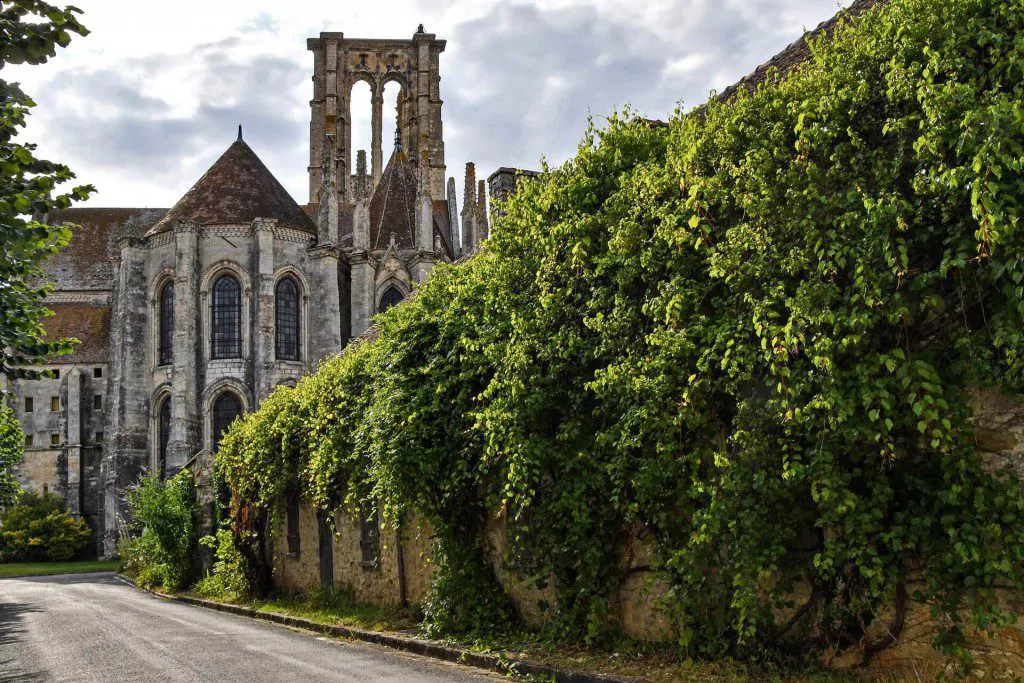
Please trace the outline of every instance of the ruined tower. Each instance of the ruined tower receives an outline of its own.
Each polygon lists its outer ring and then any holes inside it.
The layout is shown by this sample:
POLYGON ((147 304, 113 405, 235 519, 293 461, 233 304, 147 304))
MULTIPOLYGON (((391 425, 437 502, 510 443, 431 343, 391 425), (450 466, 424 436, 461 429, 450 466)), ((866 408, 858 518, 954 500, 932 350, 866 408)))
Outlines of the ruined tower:
POLYGON ((353 156, 351 98, 353 86, 361 80, 370 86, 372 107, 372 138, 370 154, 370 176, 374 185, 379 181, 384 170, 383 91, 388 82, 397 82, 400 87, 397 118, 402 147, 409 158, 417 162, 426 151, 429 168, 429 190, 432 197, 440 199, 445 197, 445 165, 440 92, 439 57, 447 42, 424 30, 422 25, 409 40, 373 39, 346 39, 341 32, 325 32, 307 41, 307 48, 314 53, 314 93, 311 102, 309 181, 309 202, 317 203, 322 179, 321 161, 326 140, 335 147, 329 152, 336 165, 339 191, 344 201, 355 202, 355 179, 349 175, 353 156))

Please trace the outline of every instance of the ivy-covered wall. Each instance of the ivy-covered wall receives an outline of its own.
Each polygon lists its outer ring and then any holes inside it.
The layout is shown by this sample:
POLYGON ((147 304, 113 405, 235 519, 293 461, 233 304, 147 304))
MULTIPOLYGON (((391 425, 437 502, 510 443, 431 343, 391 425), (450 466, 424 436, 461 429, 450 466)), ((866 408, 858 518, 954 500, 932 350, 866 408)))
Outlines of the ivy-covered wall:
POLYGON ((848 652, 868 661, 898 641, 912 613, 936 614, 935 646, 965 657, 970 632, 1009 629, 1016 616, 997 592, 1024 587, 1024 501, 1016 474, 989 458, 973 421, 978 390, 1019 400, 1024 382, 1024 16, 1015 4, 990 0, 891 0, 840 26, 832 37, 812 45, 813 58, 788 77, 672 117, 667 128, 652 127, 629 111, 588 129, 573 160, 546 171, 501 207, 488 242, 472 260, 436 271, 413 298, 377 318, 376 332, 290 389, 280 389, 228 433, 217 459, 237 501, 271 512, 296 484, 313 507, 330 512, 382 500, 385 519, 416 513, 434 530, 433 573, 423 605, 430 633, 495 633, 517 620, 517 609, 490 557, 489 524, 496 510, 508 518, 508 547, 530 545, 537 559, 534 587, 557 596, 543 625, 549 639, 600 642, 612 636, 624 538, 635 532, 651 543, 650 569, 666 582, 666 613, 679 650, 691 655, 800 656, 848 652))

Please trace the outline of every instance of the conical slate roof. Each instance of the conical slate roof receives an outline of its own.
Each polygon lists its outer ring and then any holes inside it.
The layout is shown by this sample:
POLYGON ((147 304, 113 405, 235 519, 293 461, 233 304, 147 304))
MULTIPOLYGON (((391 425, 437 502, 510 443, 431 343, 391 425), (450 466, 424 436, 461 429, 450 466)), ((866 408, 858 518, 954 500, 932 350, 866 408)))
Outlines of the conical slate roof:
POLYGON ((410 249, 415 247, 415 213, 418 179, 400 146, 394 152, 378 183, 370 202, 369 210, 370 218, 370 245, 372 250, 386 249, 389 244, 394 232, 396 245, 399 249, 410 249))
POLYGON ((279 226, 307 231, 315 235, 317 231, 316 225, 287 192, 247 144, 239 137, 182 198, 146 235, 154 235, 171 229, 174 223, 181 221, 194 222, 204 226, 223 224, 247 224, 256 218, 277 219, 279 226))

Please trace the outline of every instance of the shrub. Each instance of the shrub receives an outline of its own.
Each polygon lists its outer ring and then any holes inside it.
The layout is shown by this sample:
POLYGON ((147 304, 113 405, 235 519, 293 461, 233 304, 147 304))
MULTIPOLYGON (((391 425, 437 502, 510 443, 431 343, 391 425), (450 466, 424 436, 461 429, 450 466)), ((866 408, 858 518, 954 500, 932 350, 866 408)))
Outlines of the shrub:
POLYGON ((132 576, 142 585, 172 591, 185 587, 191 579, 197 559, 199 512, 192 475, 187 471, 183 471, 171 479, 162 482, 155 474, 145 477, 128 494, 130 520, 127 536, 121 538, 118 547, 123 571, 132 576))
POLYGON ((4 561, 66 561, 72 559, 84 550, 92 533, 84 520, 76 520, 70 513, 65 502, 52 493, 24 493, 19 498, 17 504, 7 509, 0 518, 0 558, 4 561))
POLYGON ((238 601, 253 597, 254 592, 247 561, 234 542, 234 534, 230 528, 219 528, 214 536, 206 536, 199 540, 201 544, 213 549, 215 559, 212 572, 196 583, 194 589, 197 594, 206 597, 224 599, 230 601, 238 601))

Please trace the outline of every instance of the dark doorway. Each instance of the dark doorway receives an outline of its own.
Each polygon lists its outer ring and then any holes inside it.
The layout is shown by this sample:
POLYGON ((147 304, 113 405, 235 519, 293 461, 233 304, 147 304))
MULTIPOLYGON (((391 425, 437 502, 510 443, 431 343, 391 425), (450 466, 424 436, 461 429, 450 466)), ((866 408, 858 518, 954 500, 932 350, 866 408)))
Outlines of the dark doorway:
POLYGON ((334 572, 333 565, 333 534, 328 517, 324 512, 318 512, 317 516, 318 520, 319 552, 320 580, 321 587, 328 588, 332 588, 334 572))
POLYGON ((242 412, 242 405, 239 397, 230 391, 226 391, 215 399, 213 407, 213 451, 216 452, 222 435, 242 412))
POLYGON ((171 399, 168 397, 163 400, 160 408, 158 430, 159 428, 158 458, 157 469, 161 480, 166 479, 167 452, 170 439, 171 407, 171 399))
POLYGON ((404 297, 400 290, 393 286, 389 286, 381 297, 378 308, 378 313, 382 313, 402 301, 404 297))

